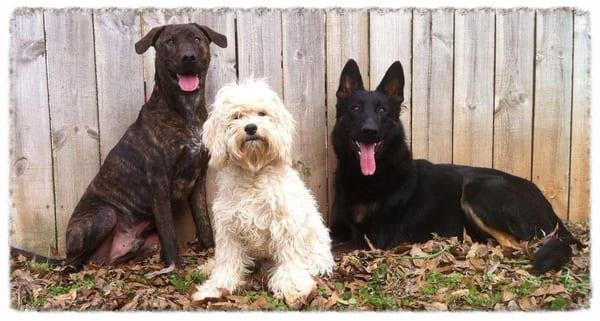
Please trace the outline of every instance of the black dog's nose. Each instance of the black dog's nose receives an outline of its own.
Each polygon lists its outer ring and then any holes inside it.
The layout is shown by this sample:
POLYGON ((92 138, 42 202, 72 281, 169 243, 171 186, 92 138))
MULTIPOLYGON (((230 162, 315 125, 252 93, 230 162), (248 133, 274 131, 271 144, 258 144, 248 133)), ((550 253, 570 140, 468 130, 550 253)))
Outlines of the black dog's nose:
POLYGON ((374 127, 368 126, 363 126, 361 129, 362 134, 369 137, 376 136, 378 133, 378 129, 374 127))
POLYGON ((249 123, 251 124, 247 124, 244 128, 245 132, 249 135, 254 135, 256 133, 257 129, 257 125, 253 123, 249 123))
POLYGON ((193 55, 183 55, 182 59, 183 63, 195 63, 197 59, 195 55, 191 54, 193 55))

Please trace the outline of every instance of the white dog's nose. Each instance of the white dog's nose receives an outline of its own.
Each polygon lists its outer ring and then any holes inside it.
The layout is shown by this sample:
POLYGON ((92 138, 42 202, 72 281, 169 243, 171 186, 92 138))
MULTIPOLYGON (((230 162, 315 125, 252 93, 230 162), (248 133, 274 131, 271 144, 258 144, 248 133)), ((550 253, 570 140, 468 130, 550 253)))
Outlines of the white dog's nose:
POLYGON ((249 135, 253 135, 256 134, 257 129, 257 125, 253 123, 249 123, 251 124, 247 124, 244 128, 245 132, 249 135))

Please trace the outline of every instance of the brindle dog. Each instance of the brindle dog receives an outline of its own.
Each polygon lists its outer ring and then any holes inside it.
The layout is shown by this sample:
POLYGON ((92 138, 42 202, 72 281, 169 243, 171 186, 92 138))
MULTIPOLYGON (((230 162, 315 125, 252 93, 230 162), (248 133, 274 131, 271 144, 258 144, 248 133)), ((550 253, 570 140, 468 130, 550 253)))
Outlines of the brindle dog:
POLYGON ((135 45, 136 52, 142 55, 151 45, 156 49, 155 70, 155 85, 149 101, 143 106, 137 119, 127 130, 124 135, 108 155, 99 172, 90 184, 77 205, 69 221, 66 234, 67 264, 77 265, 90 261, 102 264, 110 264, 127 260, 160 243, 161 260, 168 265, 179 262, 178 250, 172 208, 183 206, 191 208, 201 246, 206 247, 213 246, 212 230, 206 209, 205 176, 209 155, 200 140, 202 126, 207 117, 204 94, 205 79, 210 61, 209 43, 213 42, 220 47, 227 47, 226 37, 205 26, 191 23, 155 27, 135 45))

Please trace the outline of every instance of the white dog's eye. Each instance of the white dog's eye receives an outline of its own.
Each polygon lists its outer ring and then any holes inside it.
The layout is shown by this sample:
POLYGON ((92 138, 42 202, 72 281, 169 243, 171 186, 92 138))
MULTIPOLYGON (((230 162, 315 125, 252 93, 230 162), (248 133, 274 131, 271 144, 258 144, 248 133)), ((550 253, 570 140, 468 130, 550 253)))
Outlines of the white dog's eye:
POLYGON ((240 118, 241 118, 241 114, 237 113, 238 114, 235 114, 231 117, 235 120, 236 120, 240 118))
POLYGON ((258 116, 262 116, 260 117, 266 116, 266 113, 264 112, 258 112, 258 116))

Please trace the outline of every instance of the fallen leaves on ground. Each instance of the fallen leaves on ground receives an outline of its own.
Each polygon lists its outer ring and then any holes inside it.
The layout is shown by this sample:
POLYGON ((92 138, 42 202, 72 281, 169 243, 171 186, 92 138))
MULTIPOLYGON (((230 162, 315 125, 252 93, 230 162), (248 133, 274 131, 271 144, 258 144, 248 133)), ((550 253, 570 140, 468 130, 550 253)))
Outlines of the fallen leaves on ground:
MULTIPOLYGON (((491 239, 487 244, 473 243, 467 235, 462 242, 455 238, 436 238, 425 243, 402 245, 391 250, 354 251, 336 257, 337 266, 331 278, 317 278, 317 289, 308 299, 302 310, 499 310, 563 310, 587 308, 591 291, 589 272, 589 233, 587 224, 569 224, 570 229, 587 246, 576 251, 571 263, 559 271, 538 275, 533 272, 528 258, 541 242, 523 242, 519 249, 501 248, 491 239)), ((207 251, 194 251, 192 246, 181 251, 183 265, 171 271, 163 266, 156 255, 113 267, 87 265, 79 272, 70 272, 68 268, 51 266, 46 263, 32 262, 21 256, 11 259, 11 303, 14 308, 24 310, 270 310, 289 310, 283 299, 275 298, 268 290, 266 268, 257 268, 258 272, 251 275, 246 286, 239 291, 221 298, 200 303, 189 300, 197 285, 204 281, 207 276, 198 268, 213 256, 212 249, 207 251)))

